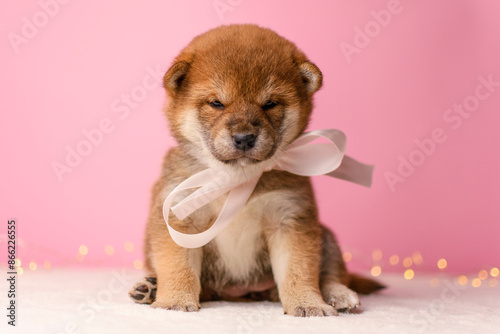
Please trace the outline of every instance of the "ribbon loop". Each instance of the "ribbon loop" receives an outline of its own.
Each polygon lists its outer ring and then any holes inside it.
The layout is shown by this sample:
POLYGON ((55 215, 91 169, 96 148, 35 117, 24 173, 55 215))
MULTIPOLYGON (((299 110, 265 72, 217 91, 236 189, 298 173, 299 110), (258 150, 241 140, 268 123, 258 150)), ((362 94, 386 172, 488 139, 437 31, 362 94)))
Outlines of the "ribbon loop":
MULTIPOLYGON (((264 170, 248 180, 240 180, 232 178, 229 174, 218 172, 212 169, 207 169, 190 177, 178 185, 166 198, 163 205, 163 215, 172 239, 179 245, 186 248, 193 248, 202 247, 218 235, 236 216, 250 197, 264 170), (170 209, 178 219, 182 220, 200 208, 228 192, 229 194, 217 219, 206 231, 196 234, 188 234, 177 231, 168 222, 170 209), (200 188, 195 191, 172 207, 173 200, 181 192, 194 188, 200 188)), ((326 175, 370 187, 372 178, 373 166, 363 164, 345 155, 346 137, 341 131, 333 129, 323 129, 309 132, 302 135, 289 145, 288 149, 278 160, 276 164, 272 169, 284 170, 299 175, 305 176, 326 175), (319 138, 327 139, 327 143, 310 143, 319 138)))
POLYGON ((344 156, 346 139, 345 135, 341 131, 332 129, 323 129, 309 132, 301 136, 292 143, 285 153, 279 160, 275 169, 280 169, 285 170, 294 174, 305 176, 314 176, 328 173, 339 167, 344 156), (329 143, 308 144, 319 138, 328 139, 329 143))
POLYGON ((228 185, 227 178, 219 176, 210 181, 172 207, 172 211, 181 221, 199 208, 207 204, 213 200, 223 195, 236 186, 237 184, 232 183, 228 185))
MULTIPOLYGON (((237 186, 231 190, 216 221, 206 231, 196 234, 192 234, 182 233, 174 229, 168 222, 169 212, 171 204, 175 196, 181 191, 191 188, 191 185, 184 183, 191 180, 189 178, 174 189, 164 201, 163 210, 163 215, 172 239, 179 245, 186 248, 198 248, 208 243, 220 233, 232 220, 243 207, 247 201, 260 178, 260 174, 259 177, 246 182, 237 186)), ((208 202, 217 198, 207 194, 208 202)), ((191 211, 202 207, 200 206, 191 211)))

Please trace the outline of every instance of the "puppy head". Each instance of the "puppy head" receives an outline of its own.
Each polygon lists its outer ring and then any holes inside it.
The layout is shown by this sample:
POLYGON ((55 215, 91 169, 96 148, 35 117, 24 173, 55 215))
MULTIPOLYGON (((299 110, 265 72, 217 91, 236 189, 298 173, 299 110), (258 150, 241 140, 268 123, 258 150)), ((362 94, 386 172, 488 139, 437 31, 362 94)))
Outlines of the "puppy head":
POLYGON ((231 168, 268 163, 278 156, 307 126, 312 108, 312 96, 322 85, 322 75, 319 69, 306 59, 305 55, 293 44, 270 30, 251 25, 232 25, 219 27, 197 37, 182 51, 164 77, 164 85, 171 99, 166 111, 173 135, 184 149, 209 167, 224 166, 231 168))

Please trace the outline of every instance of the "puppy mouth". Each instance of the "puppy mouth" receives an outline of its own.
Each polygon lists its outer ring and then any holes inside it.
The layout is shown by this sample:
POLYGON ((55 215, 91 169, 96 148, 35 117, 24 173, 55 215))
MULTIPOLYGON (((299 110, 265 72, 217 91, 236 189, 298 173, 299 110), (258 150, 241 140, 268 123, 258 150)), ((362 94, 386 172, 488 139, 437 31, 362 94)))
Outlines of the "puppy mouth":
POLYGON ((223 154, 216 149, 212 149, 212 155, 218 160, 225 164, 235 166, 244 166, 255 165, 270 159, 274 156, 276 149, 276 145, 274 145, 267 153, 263 154, 258 154, 264 152, 258 152, 251 150, 244 152, 235 153, 227 155, 223 154))
POLYGON ((245 156, 243 156, 236 158, 227 160, 219 159, 222 162, 229 165, 237 165, 244 166, 257 164, 263 161, 268 160, 266 159, 258 159, 245 156))

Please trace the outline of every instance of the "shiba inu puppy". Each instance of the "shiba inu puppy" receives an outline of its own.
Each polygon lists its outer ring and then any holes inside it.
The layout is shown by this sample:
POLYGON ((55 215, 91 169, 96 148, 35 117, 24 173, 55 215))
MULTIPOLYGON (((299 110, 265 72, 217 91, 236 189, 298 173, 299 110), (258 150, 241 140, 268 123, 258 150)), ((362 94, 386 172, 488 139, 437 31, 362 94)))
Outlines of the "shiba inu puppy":
MULTIPOLYGON (((329 316, 360 306, 357 293, 369 293, 384 288, 380 283, 348 273, 334 235, 318 221, 317 207, 309 178, 282 171, 273 170, 263 173, 249 200, 228 227, 203 247, 190 249, 179 246, 172 240, 162 215, 163 200, 175 187, 190 176, 207 168, 215 168, 243 177, 270 165, 307 127, 311 113, 313 95, 322 85, 322 73, 294 44, 270 30, 253 25, 229 25, 211 30, 195 38, 178 56, 164 77, 164 86, 170 99, 165 111, 171 131, 179 144, 166 154, 160 178, 154 186, 145 239, 146 278, 134 286, 130 293, 134 301, 172 310, 197 311, 202 300, 264 300, 281 301, 285 313, 296 316, 329 316)), ((224 196, 199 209, 182 221, 171 214, 168 221, 176 230, 186 233, 198 233, 207 229, 217 217, 225 200, 224 196)))

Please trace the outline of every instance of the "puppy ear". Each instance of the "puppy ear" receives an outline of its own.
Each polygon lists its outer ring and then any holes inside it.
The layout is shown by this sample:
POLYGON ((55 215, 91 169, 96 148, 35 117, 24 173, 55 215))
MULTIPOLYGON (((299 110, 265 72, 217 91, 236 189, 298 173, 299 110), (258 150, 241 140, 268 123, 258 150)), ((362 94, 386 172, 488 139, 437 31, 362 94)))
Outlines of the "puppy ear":
POLYGON ((299 67, 300 73, 302 77, 302 80, 307 89, 308 93, 312 95, 314 93, 322 86, 322 74, 318 67, 309 61, 304 61, 299 67))
POLYGON ((165 89, 174 97, 181 87, 182 84, 190 67, 189 63, 183 61, 179 61, 172 65, 169 69, 164 76, 163 80, 165 89))

